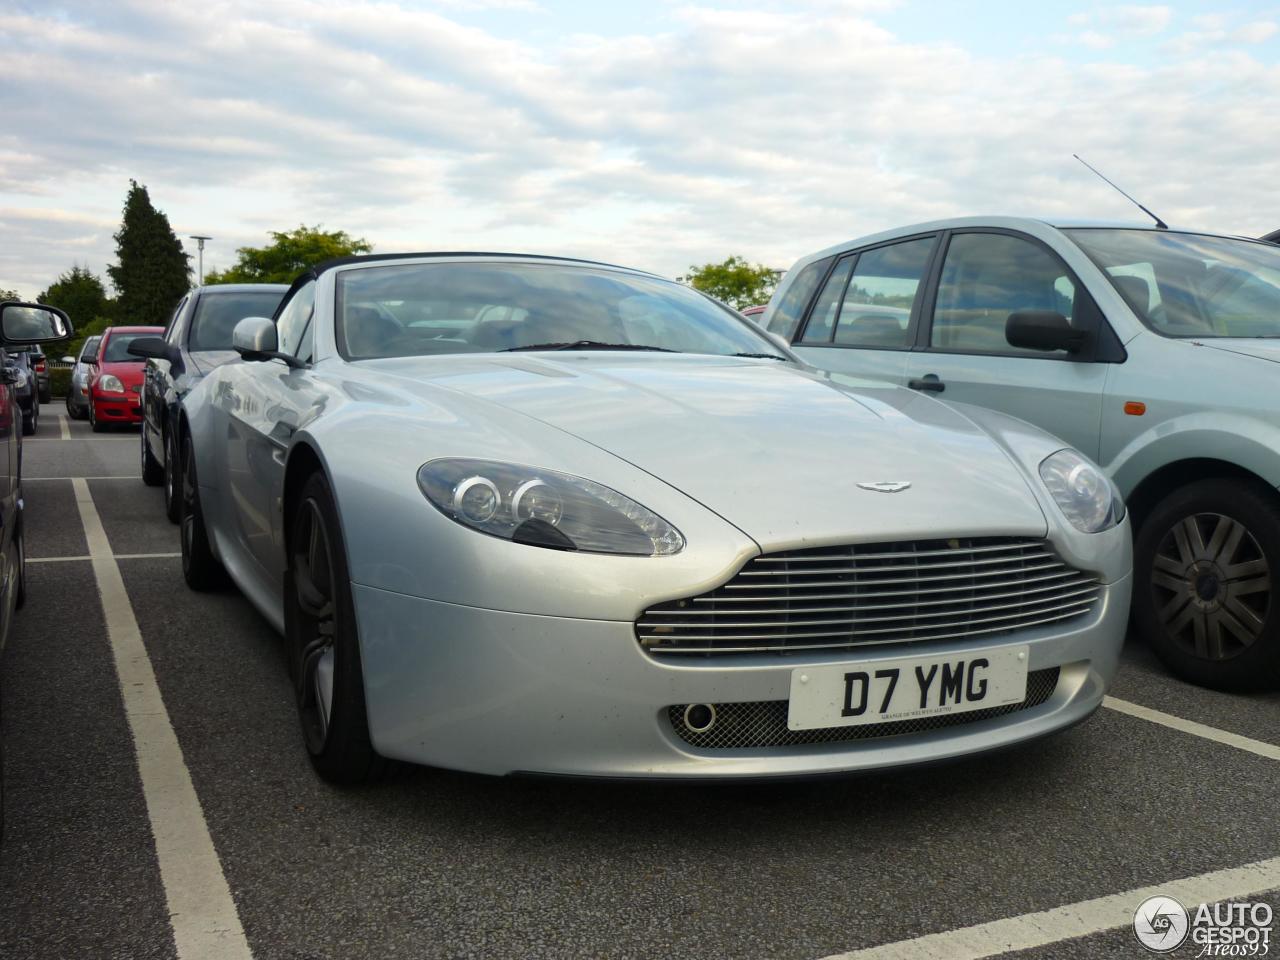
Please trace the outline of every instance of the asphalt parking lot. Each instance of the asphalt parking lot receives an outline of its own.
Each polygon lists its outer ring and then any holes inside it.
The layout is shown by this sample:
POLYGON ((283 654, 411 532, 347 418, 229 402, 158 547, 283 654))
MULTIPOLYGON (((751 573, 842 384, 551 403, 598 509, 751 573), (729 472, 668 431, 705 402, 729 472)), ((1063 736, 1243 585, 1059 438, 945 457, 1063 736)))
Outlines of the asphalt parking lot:
MULTIPOLYGON (((1150 956, 1113 917, 1138 905, 1148 887, 1265 901, 1280 911, 1280 695, 1228 696, 1188 686, 1168 677, 1140 646, 1129 644, 1112 704, 1081 726, 1033 746, 975 761, 892 775, 752 786, 633 785, 565 780, 501 780, 412 768, 377 786, 338 790, 316 779, 303 752, 278 638, 238 593, 194 594, 182 583, 177 531, 163 516, 161 492, 139 481, 137 431, 97 435, 48 404, 37 436, 24 444, 29 594, 2 663, 7 834, 0 852, 0 957, 175 957, 173 894, 186 875, 161 864, 94 565, 118 569, 243 935, 208 955, 270 958, 569 957, 776 958, 991 956, 1005 946, 1037 945, 1010 955, 1036 958, 1150 956), (108 552, 96 547, 88 516, 99 518, 108 552)), ((1196 956, 1190 943, 1174 956, 1196 956)))

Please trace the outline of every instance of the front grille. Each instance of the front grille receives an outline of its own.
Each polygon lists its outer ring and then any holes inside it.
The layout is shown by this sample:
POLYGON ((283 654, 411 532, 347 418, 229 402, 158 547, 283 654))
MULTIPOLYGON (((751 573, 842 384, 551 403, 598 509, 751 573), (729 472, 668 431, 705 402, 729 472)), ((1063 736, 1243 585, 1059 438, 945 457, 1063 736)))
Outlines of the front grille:
POLYGON ((653 654, 729 654, 839 649, 868 644, 903 643, 997 635, 1078 617, 1092 610, 1101 589, 1096 577, 1066 565, 1044 541, 1007 538, 972 538, 818 548, 763 555, 753 559, 727 583, 701 596, 661 603, 645 611, 635 625, 641 646, 653 654))
POLYGON ((668 707, 669 722, 680 739, 694 747, 717 750, 833 743, 915 734, 942 728, 973 723, 1021 711, 1045 703, 1056 689, 1060 670, 1055 667, 1029 672, 1027 679, 1027 696, 1020 703, 969 712, 871 724, 792 731, 787 728, 788 700, 715 704, 716 721, 710 730, 699 732, 692 731, 684 722, 685 704, 668 707))

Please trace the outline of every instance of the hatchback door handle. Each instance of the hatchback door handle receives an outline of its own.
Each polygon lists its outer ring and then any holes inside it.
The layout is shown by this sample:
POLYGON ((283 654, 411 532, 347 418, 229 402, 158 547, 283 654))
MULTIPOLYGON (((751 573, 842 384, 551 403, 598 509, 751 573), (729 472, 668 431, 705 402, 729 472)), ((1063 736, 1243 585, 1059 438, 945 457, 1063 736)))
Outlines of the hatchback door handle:
POLYGON ((915 390, 940 393, 945 391, 946 385, 936 374, 928 374, 921 378, 914 378, 908 381, 908 387, 915 390))

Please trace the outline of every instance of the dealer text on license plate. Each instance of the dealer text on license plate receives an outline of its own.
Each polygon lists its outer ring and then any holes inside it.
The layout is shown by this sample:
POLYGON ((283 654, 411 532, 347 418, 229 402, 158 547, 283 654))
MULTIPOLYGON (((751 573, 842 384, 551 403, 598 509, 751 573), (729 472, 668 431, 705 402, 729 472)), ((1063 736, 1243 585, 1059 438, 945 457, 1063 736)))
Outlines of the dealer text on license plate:
POLYGON ((787 728, 800 730, 879 723, 967 712, 1019 703, 1025 698, 1028 668, 1028 646, 1022 645, 950 654, 800 667, 792 671, 787 728))

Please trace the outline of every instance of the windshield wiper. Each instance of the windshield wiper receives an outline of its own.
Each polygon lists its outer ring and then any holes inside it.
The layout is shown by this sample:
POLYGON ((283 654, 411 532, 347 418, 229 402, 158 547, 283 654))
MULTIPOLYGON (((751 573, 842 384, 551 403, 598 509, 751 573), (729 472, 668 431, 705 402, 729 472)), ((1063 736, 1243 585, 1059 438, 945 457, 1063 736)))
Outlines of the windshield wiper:
POLYGON ((578 350, 628 350, 670 352, 679 352, 668 348, 640 344, 620 343, 612 343, 586 339, 569 342, 552 342, 518 346, 504 349, 497 352, 513 352, 543 350, 549 351, 578 350))
POLYGON ((735 357, 748 358, 771 359, 786 362, 788 358, 774 354, 747 352, 739 352, 731 355, 735 357))

